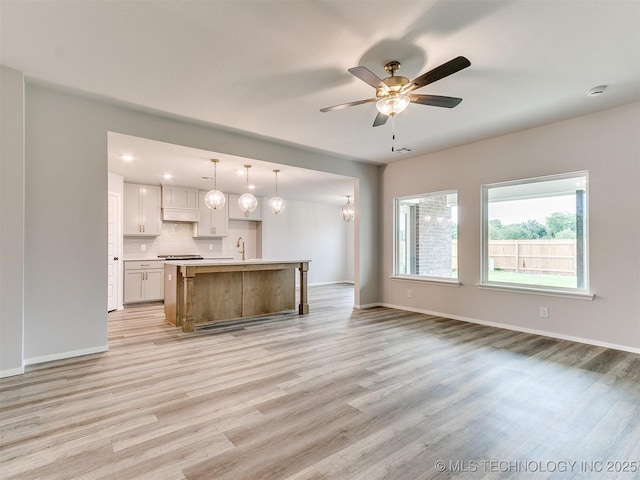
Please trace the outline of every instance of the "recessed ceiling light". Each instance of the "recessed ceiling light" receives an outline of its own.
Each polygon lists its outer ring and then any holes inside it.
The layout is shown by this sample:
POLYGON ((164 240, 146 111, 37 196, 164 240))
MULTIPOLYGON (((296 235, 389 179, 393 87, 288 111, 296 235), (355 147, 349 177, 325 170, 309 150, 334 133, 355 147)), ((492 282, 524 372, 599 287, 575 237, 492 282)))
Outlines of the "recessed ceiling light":
POLYGON ((121 154, 120 157, 122 160, 127 161, 131 161, 135 158, 132 155, 128 154, 121 154))
POLYGON ((599 96, 604 94, 606 89, 607 89, 607 85, 602 85, 591 88, 589 91, 588 89, 587 95, 588 97, 592 97, 599 96))
POLYGON ((168 179, 166 180, 173 178, 173 176, 171 174, 167 173, 166 172, 163 176, 163 178, 168 179))
POLYGON ((256 186, 254 185, 250 185, 248 186, 249 190, 255 190, 256 186))
POLYGON ((240 169, 241 170, 236 170, 236 173, 239 175, 244 175, 245 173, 245 171, 240 169))

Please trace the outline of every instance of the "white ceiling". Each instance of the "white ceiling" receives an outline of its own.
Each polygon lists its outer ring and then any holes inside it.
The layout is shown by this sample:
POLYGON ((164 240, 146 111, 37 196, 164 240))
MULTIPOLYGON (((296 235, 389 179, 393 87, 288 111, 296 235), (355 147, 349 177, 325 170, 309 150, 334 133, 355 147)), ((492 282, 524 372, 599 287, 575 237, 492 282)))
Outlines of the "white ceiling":
MULTIPOLYGON (((640 100, 640 1, 626 1, 515 1, 455 0, 423 1, 374 0, 352 1, 215 1, 0 1, 0 63, 24 72, 28 78, 59 84, 130 103, 364 161, 382 164, 635 101, 640 100), (462 97, 464 101, 453 110, 412 104, 396 120, 396 148, 409 147, 412 153, 391 153, 391 125, 371 128, 376 111, 373 103, 321 114, 319 108, 372 97, 375 90, 346 71, 361 64, 384 78, 383 64, 393 59, 403 63, 399 74, 412 78, 459 55, 467 56, 472 66, 415 92, 462 97), (604 96, 587 98, 587 89, 604 84, 609 86, 604 96)), ((200 152, 204 158, 213 152, 200 152)))
POLYGON ((346 203, 348 195, 354 195, 354 178, 284 165, 277 165, 272 163, 225 154, 216 153, 117 133, 108 132, 108 168, 110 172, 123 176, 126 181, 155 185, 162 184, 197 187, 202 190, 211 190, 214 185, 214 169, 211 159, 215 158, 220 160, 216 168, 217 189, 229 193, 243 193, 247 191, 247 179, 245 165, 251 165, 249 172, 249 185, 256 187, 250 191, 255 195, 269 198, 275 196, 275 185, 276 181, 274 169, 279 169, 277 181, 278 185, 278 195, 286 200, 296 200, 340 205, 346 203), (125 154, 133 156, 133 160, 127 161, 120 157, 125 154), (163 178, 166 173, 172 175, 170 179, 163 178))

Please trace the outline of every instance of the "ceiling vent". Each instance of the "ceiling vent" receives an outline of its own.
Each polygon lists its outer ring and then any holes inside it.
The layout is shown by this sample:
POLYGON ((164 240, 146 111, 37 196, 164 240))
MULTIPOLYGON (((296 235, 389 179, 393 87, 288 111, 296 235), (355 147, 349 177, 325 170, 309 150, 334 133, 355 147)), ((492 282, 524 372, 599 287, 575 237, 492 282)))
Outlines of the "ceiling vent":
POLYGON ((599 96, 604 94, 607 88, 607 85, 601 85, 592 88, 587 92, 587 96, 590 97, 594 97, 599 96))
POLYGON ((399 154, 411 152, 414 151, 410 148, 406 147, 403 147, 399 148, 395 148, 393 151, 393 153, 397 153, 399 154))

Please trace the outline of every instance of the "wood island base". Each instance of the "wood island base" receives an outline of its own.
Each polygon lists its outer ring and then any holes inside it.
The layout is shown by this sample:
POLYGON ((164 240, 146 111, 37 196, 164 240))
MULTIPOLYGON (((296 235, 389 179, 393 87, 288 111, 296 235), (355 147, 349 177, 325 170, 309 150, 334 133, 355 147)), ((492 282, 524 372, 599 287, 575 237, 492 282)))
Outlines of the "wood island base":
POLYGON ((195 261, 166 261, 164 267, 165 292, 164 303, 166 320, 177 326, 181 326, 183 332, 193 332, 196 325, 214 322, 253 317, 296 310, 296 288, 295 269, 299 271, 299 292, 298 314, 304 315, 309 313, 307 294, 307 275, 309 261, 271 261, 258 260, 241 262, 229 261, 217 262, 195 261))

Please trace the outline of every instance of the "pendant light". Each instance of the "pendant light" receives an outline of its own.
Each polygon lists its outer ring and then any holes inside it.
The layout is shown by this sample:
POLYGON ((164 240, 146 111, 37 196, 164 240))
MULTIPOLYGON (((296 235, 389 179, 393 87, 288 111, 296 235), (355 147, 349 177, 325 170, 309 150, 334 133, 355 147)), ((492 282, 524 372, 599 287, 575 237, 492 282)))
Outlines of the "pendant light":
POLYGON ((269 200, 269 204, 272 212, 277 215, 284 212, 286 207, 284 199, 278 196, 278 183, 277 179, 278 177, 279 169, 274 169, 273 171, 275 175, 275 187, 276 195, 269 200))
POLYGON ((226 201, 224 193, 217 190, 217 163, 220 161, 217 159, 212 159, 211 161, 214 167, 214 188, 206 193, 204 200, 206 205, 210 209, 214 209, 216 210, 222 208, 225 204, 226 201))
POLYGON ((247 192, 239 197, 238 201, 238 205, 240 209, 247 218, 250 212, 253 212, 257 207, 257 200, 255 196, 249 192, 249 168, 251 168, 251 165, 245 163, 244 167, 246 170, 246 176, 247 192))
POLYGON ((354 206, 350 201, 350 195, 347 195, 347 203, 341 207, 341 212, 343 220, 349 222, 353 219, 355 215, 355 211, 354 206))

